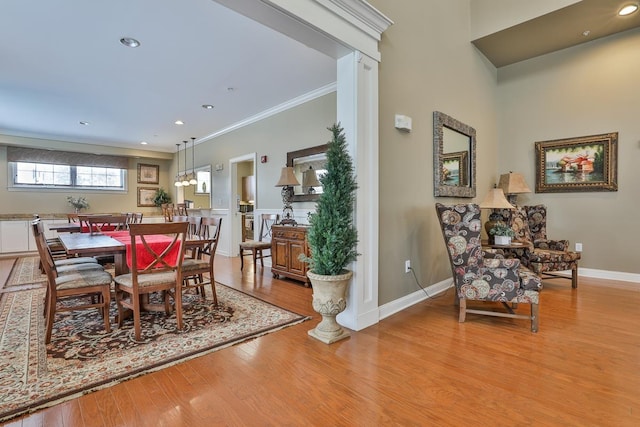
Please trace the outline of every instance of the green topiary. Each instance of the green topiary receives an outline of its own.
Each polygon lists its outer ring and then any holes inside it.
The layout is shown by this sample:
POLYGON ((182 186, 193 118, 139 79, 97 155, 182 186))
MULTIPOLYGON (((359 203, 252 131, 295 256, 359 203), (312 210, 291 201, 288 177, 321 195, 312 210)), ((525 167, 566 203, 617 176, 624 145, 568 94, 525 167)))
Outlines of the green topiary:
POLYGON ((343 274, 346 266, 356 259, 357 231, 354 225, 354 215, 355 193, 357 185, 354 175, 354 166, 348 152, 345 137, 339 124, 335 124, 328 129, 333 133, 333 138, 328 144, 326 168, 327 172, 319 178, 323 188, 323 192, 316 204, 316 212, 310 215, 310 227, 307 236, 311 257, 301 257, 304 261, 309 263, 311 272, 321 275, 336 275, 343 274))

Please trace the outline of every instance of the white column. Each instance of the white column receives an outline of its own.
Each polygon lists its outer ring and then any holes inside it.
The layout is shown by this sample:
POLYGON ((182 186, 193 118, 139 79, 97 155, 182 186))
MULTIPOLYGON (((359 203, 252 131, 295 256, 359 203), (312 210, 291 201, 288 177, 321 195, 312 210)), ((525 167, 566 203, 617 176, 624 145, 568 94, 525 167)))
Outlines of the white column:
POLYGON ((379 192, 378 139, 378 62, 357 50, 337 60, 337 118, 344 130, 347 142, 354 162, 358 186, 356 206, 356 222, 358 233, 358 259, 352 266, 354 276, 350 285, 346 310, 338 316, 338 321, 344 326, 354 330, 360 330, 378 322, 378 227, 379 215, 378 196, 379 192))

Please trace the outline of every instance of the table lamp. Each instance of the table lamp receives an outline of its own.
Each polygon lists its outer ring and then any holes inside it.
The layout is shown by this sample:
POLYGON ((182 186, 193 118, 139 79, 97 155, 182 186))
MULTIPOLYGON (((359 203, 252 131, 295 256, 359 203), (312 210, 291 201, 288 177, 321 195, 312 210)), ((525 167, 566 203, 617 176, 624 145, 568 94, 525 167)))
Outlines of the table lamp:
POLYGON ((293 171, 293 167, 283 167, 281 171, 281 175, 276 187, 282 187, 281 193, 284 205, 282 219, 280 224, 287 225, 296 225, 297 223, 294 219, 293 214, 293 210, 291 206, 291 199, 293 195, 293 186, 298 186, 300 184, 293 171))
POLYGON ((489 239, 489 243, 493 244, 494 240, 494 236, 490 234, 490 231, 496 223, 502 221, 502 217, 495 209, 515 209, 515 207, 508 202, 504 195, 502 188, 492 188, 485 198, 478 206, 482 209, 492 209, 489 219, 485 224, 485 229, 489 239))
POLYGON ((531 191, 527 185, 523 175, 519 173, 515 173, 510 171, 508 174, 502 174, 500 177, 498 187, 502 189, 504 193, 507 197, 509 203, 515 206, 517 198, 517 194, 530 193, 531 191))
POLYGON ((315 192, 314 187, 322 185, 318 180, 315 169, 314 171, 311 165, 309 168, 303 172, 303 184, 302 182, 303 192, 306 187, 307 194, 314 194, 315 192))

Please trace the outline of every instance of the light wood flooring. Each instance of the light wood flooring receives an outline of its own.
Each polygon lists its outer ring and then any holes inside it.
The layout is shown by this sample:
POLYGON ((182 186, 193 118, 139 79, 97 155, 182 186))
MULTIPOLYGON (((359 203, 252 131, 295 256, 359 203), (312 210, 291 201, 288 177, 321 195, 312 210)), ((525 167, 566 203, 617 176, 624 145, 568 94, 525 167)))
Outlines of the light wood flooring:
POLYGON ((364 330, 352 333, 351 338, 329 346, 308 337, 306 332, 319 321, 311 306, 311 290, 289 280, 273 280, 268 268, 254 276, 250 268, 241 275, 238 260, 219 256, 216 260, 217 280, 299 313, 313 315, 315 319, 52 407, 7 423, 11 426, 408 426, 640 426, 640 284, 580 278, 579 289, 571 289, 568 279, 547 280, 541 297, 539 334, 531 334, 528 321, 473 315, 467 315, 467 323, 459 324, 451 290, 439 297, 415 305, 364 330))

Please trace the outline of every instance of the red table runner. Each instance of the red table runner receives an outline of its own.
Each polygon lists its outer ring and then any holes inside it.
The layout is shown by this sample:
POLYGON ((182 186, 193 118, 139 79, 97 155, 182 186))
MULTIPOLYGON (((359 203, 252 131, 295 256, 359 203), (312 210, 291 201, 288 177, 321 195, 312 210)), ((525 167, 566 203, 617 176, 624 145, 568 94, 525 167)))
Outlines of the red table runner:
MULTIPOLYGON (((137 266, 139 270, 144 269, 156 260, 155 256, 147 250, 143 244, 140 236, 136 236, 136 244, 137 266)), ((153 252, 159 255, 168 247, 173 240, 173 237, 162 235, 148 235, 144 238, 153 252)), ((112 232, 104 232, 103 234, 107 235, 123 243, 126 248, 126 261, 129 268, 132 267, 131 237, 128 231, 116 231, 112 232)), ((175 265, 179 252, 179 245, 175 245, 164 259, 169 265, 175 265)), ((163 266, 159 264, 158 267, 163 266)))

